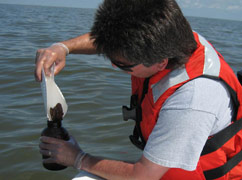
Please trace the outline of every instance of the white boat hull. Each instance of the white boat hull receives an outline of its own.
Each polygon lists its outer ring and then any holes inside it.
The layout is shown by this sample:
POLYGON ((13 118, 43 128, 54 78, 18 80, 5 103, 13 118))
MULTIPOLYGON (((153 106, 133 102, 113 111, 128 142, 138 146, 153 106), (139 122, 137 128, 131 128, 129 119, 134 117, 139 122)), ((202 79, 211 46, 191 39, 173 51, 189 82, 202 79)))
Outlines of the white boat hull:
POLYGON ((105 180, 101 178, 85 171, 80 171, 80 173, 74 178, 71 180, 105 180))

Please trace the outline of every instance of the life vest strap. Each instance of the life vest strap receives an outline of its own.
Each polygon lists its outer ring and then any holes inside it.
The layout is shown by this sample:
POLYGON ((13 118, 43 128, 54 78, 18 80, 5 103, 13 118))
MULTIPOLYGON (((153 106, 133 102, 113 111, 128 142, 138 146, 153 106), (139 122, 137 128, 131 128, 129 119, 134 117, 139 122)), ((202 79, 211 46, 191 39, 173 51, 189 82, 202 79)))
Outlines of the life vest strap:
POLYGON ((225 175, 231 170, 238 164, 242 161, 242 150, 234 156, 224 164, 224 165, 217 168, 205 171, 204 170, 204 175, 206 178, 208 180, 216 179, 224 176, 225 175))
MULTIPOLYGON (((233 123, 232 123, 226 128, 215 135, 210 139, 207 142, 203 150, 201 155, 205 155, 213 152, 217 150, 221 147, 227 142, 240 131, 242 130, 242 118, 238 120, 235 120, 236 116, 234 116, 233 119, 233 123)), ((238 164, 242 161, 242 150, 230 159, 223 165, 219 167, 210 170, 204 171, 204 175, 208 180, 212 179, 216 179, 222 177, 235 167, 238 164)), ((237 96, 235 92, 231 87, 226 84, 231 95, 231 99, 232 99, 235 106, 236 112, 236 113, 233 114, 237 114, 238 107, 239 105, 238 99, 236 98, 237 96)), ((237 73, 237 75, 239 80, 242 85, 242 70, 237 73)))
POLYGON ((125 106, 124 105, 122 109, 123 113, 123 119, 126 121, 130 119, 134 120, 135 122, 135 126, 133 131, 133 135, 130 135, 129 137, 131 142, 138 148, 142 150, 144 149, 146 143, 142 134, 140 124, 142 120, 142 112, 141 105, 144 98, 148 91, 149 81, 150 78, 146 78, 144 81, 143 88, 143 90, 140 102, 139 103, 138 97, 139 96, 135 94, 131 96, 130 105, 130 107, 125 106))
POLYGON ((213 152, 217 150, 221 147, 227 142, 235 135, 241 130, 242 130, 242 119, 236 121, 227 127, 223 130, 216 134, 210 139, 207 142, 201 154, 202 156, 213 152))
POLYGON ((126 121, 130 119, 135 121, 135 126, 133 131, 133 135, 130 135, 129 137, 131 142, 138 148, 142 150, 144 149, 145 144, 146 144, 141 132, 140 123, 142 119, 142 111, 140 106, 138 102, 138 95, 132 95, 131 98, 130 103, 130 107, 125 106, 124 105, 122 109, 123 113, 123 120, 126 121))
POLYGON ((147 93, 148 93, 149 83, 150 78, 146 78, 144 81, 143 88, 143 90, 141 98, 140 105, 141 105, 144 98, 147 93))
POLYGON ((129 136, 131 143, 132 141, 132 144, 136 146, 138 149, 143 150, 144 150, 145 144, 145 143, 138 139, 140 138, 133 135, 131 135, 129 136))
POLYGON ((240 83, 242 86, 242 70, 241 70, 237 72, 237 76, 240 83))
MULTIPOLYGON (((242 119, 236 120, 237 115, 238 111, 238 108, 240 105, 239 101, 238 101, 236 92, 224 81, 224 83, 227 87, 227 88, 230 93, 231 99, 233 103, 234 107, 234 111, 232 119, 232 123, 227 127, 221 131, 214 135, 209 139, 207 141, 205 145, 201 154, 201 155, 205 155, 213 152, 217 150, 221 147, 228 141, 236 134, 241 130, 242 130, 242 119)), ((242 77, 242 70, 240 76, 238 73, 238 78, 242 77)))

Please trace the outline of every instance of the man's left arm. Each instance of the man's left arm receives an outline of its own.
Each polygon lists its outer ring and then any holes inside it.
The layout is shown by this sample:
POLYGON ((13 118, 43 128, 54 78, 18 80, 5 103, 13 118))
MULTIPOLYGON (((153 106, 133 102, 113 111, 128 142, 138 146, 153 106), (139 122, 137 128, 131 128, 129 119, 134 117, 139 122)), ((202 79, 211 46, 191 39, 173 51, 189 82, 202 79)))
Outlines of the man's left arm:
POLYGON ((120 161, 103 159, 89 155, 86 155, 82 163, 82 169, 91 173, 97 175, 106 179, 117 180, 148 180, 146 179, 153 180, 158 180, 166 173, 169 168, 158 165, 150 161, 143 156, 142 156, 140 160, 134 164, 129 163, 120 161))
MULTIPOLYGON (((88 154, 81 160, 81 167, 76 167, 106 179, 117 180, 130 180, 128 179, 137 180, 159 180, 166 172, 169 168, 158 165, 152 162, 143 156, 141 158, 138 162, 134 163, 130 163, 121 161, 111 160, 93 156, 88 154)), ((44 136, 40 138, 40 146, 39 144, 41 154, 47 156, 51 156, 47 159, 43 159, 43 163, 56 163, 61 164, 67 166, 75 166, 75 163, 78 153, 82 151, 78 144, 72 136, 74 143, 67 141, 62 140, 49 137, 44 137, 44 136)))

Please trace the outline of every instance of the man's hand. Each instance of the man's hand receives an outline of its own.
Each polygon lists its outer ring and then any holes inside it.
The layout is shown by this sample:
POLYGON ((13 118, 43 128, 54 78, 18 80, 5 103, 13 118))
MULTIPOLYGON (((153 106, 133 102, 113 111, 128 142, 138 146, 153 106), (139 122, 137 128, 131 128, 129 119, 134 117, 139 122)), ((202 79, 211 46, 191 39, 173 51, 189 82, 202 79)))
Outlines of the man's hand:
POLYGON ((40 139, 40 143, 39 146, 41 155, 49 156, 51 157, 47 159, 43 159, 43 163, 55 163, 60 164, 66 166, 74 166, 77 155, 82 151, 75 139, 71 136, 71 140, 67 141, 62 140, 54 138, 42 136, 40 139))
MULTIPOLYGON (((67 48, 66 50, 63 46, 57 45, 53 45, 47 48, 37 50, 35 62, 36 63, 35 76, 37 81, 41 81, 42 80, 41 75, 42 67, 47 75, 50 75, 50 70, 51 66, 55 63, 55 74, 58 74, 64 67, 66 62, 67 48)), ((60 42, 63 44, 68 48, 70 53, 75 54, 96 54, 96 48, 93 44, 94 39, 91 39, 90 34, 91 33, 87 33, 82 35, 66 41, 60 42)))
POLYGON ((58 73, 64 68, 66 60, 66 49, 63 47, 58 45, 54 45, 47 48, 37 50, 35 62, 36 63, 35 74, 36 81, 40 81, 42 80, 41 75, 42 68, 44 69, 45 73, 47 76, 50 75, 50 70, 51 66, 55 63, 55 72, 53 73, 57 74, 58 73))

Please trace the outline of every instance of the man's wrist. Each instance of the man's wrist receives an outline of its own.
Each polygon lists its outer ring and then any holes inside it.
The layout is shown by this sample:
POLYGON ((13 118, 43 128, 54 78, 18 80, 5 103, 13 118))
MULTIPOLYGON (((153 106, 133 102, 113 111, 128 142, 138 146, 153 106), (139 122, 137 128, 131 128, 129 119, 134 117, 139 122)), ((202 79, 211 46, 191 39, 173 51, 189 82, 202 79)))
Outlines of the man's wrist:
POLYGON ((66 57, 69 53, 69 49, 65 44, 58 42, 60 43, 55 43, 50 46, 60 46, 64 48, 66 52, 66 57))
POLYGON ((88 154, 82 151, 80 152, 79 153, 76 158, 75 160, 74 167, 75 168, 81 170, 82 168, 82 164, 84 157, 88 154))

